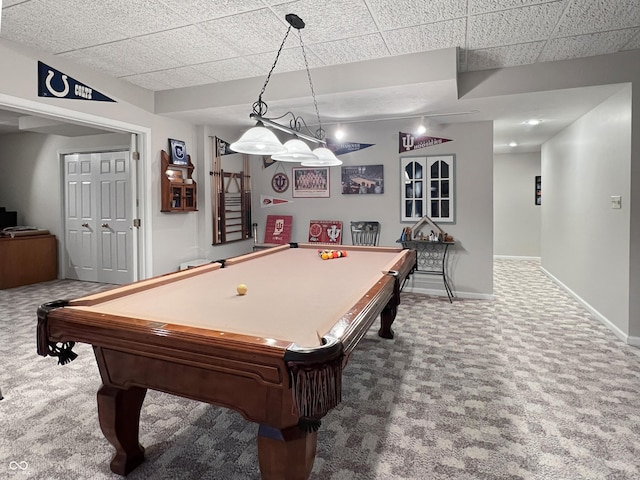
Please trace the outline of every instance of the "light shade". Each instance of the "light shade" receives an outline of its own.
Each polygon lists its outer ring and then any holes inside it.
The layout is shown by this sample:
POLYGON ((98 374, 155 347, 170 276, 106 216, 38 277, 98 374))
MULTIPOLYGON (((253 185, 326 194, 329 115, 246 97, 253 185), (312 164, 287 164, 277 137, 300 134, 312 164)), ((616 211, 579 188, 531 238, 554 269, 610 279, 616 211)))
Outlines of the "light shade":
POLYGON ((317 156, 317 160, 312 160, 304 161, 300 164, 303 166, 316 167, 335 166, 342 165, 343 162, 336 157, 328 148, 320 147, 313 150, 313 154, 317 156))
POLYGON ((238 141, 231 143, 230 147, 234 152, 256 155, 271 155, 285 153, 287 150, 278 139, 273 132, 264 127, 256 126, 244 133, 238 141))
POLYGON ((309 160, 318 160, 318 157, 313 153, 308 145, 299 139, 293 139, 285 142, 284 147, 288 150, 284 153, 272 155, 272 160, 287 162, 301 162, 309 160))

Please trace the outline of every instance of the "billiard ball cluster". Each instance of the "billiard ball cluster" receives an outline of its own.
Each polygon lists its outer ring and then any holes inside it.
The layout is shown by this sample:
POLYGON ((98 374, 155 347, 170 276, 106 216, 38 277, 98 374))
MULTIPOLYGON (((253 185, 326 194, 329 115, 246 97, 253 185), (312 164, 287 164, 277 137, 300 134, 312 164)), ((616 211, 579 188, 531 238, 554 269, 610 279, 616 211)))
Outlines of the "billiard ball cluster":
POLYGON ((328 259, 345 257, 347 256, 347 252, 343 250, 318 250, 318 253, 320 257, 324 260, 328 259))

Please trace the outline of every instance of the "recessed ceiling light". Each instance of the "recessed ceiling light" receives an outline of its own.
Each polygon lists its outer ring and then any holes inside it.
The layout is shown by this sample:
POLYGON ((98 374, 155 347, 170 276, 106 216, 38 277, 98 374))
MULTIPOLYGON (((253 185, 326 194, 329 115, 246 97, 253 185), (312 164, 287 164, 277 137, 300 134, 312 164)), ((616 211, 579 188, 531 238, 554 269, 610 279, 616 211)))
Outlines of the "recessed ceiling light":
POLYGON ((541 122, 541 120, 537 119, 530 119, 525 122, 526 124, 534 126, 540 124, 541 122))
POLYGON ((518 144, 515 142, 510 142, 509 145, 511 147, 516 147, 518 144))

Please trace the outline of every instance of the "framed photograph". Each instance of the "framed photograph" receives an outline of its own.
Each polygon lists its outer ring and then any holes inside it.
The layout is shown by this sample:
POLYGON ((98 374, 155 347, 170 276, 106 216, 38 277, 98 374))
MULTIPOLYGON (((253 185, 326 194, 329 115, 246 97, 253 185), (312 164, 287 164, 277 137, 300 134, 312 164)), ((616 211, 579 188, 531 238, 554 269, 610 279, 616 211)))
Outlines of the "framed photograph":
POLYGON ((534 199, 535 205, 541 205, 541 176, 535 176, 535 195, 534 199))
POLYGON ((188 165, 188 162, 186 149, 186 145, 184 141, 173 139, 169 139, 170 155, 171 159, 171 163, 177 165, 188 165))
POLYGON ((329 167, 304 167, 296 168, 292 168, 293 184, 293 197, 302 198, 327 198, 330 196, 329 183, 329 167))
POLYGON ((342 166, 341 176, 342 194, 380 194, 384 193, 384 184, 383 165, 364 165, 362 166, 342 166))

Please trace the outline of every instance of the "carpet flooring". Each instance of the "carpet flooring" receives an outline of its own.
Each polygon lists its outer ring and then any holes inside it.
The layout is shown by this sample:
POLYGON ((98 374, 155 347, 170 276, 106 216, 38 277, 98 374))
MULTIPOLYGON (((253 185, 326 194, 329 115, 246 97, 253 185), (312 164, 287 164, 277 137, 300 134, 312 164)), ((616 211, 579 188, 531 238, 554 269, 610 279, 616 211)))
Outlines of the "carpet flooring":
MULTIPOLYGON (((319 432, 318 449, 311 480, 503 479, 550 480, 607 480, 640 479, 640 351, 623 343, 542 272, 537 261, 495 260, 495 297, 494 301, 455 299, 451 305, 447 298, 404 293, 394 328, 397 336, 392 340, 380 339, 372 328, 355 351, 344 373, 343 402, 326 416, 319 432)), ((96 394, 101 382, 91 347, 83 344, 74 348, 80 357, 65 367, 36 354, 36 308, 45 301, 76 297, 108 287, 103 285, 70 281, 57 281, 0 291, 0 388, 5 398, 0 403, 0 480, 118 479, 108 468, 114 450, 101 433, 97 417, 96 394)), ((190 479, 259 480, 256 439, 257 427, 233 411, 149 390, 141 412, 141 442, 146 448, 146 461, 126 478, 130 479, 177 480, 190 479)))

